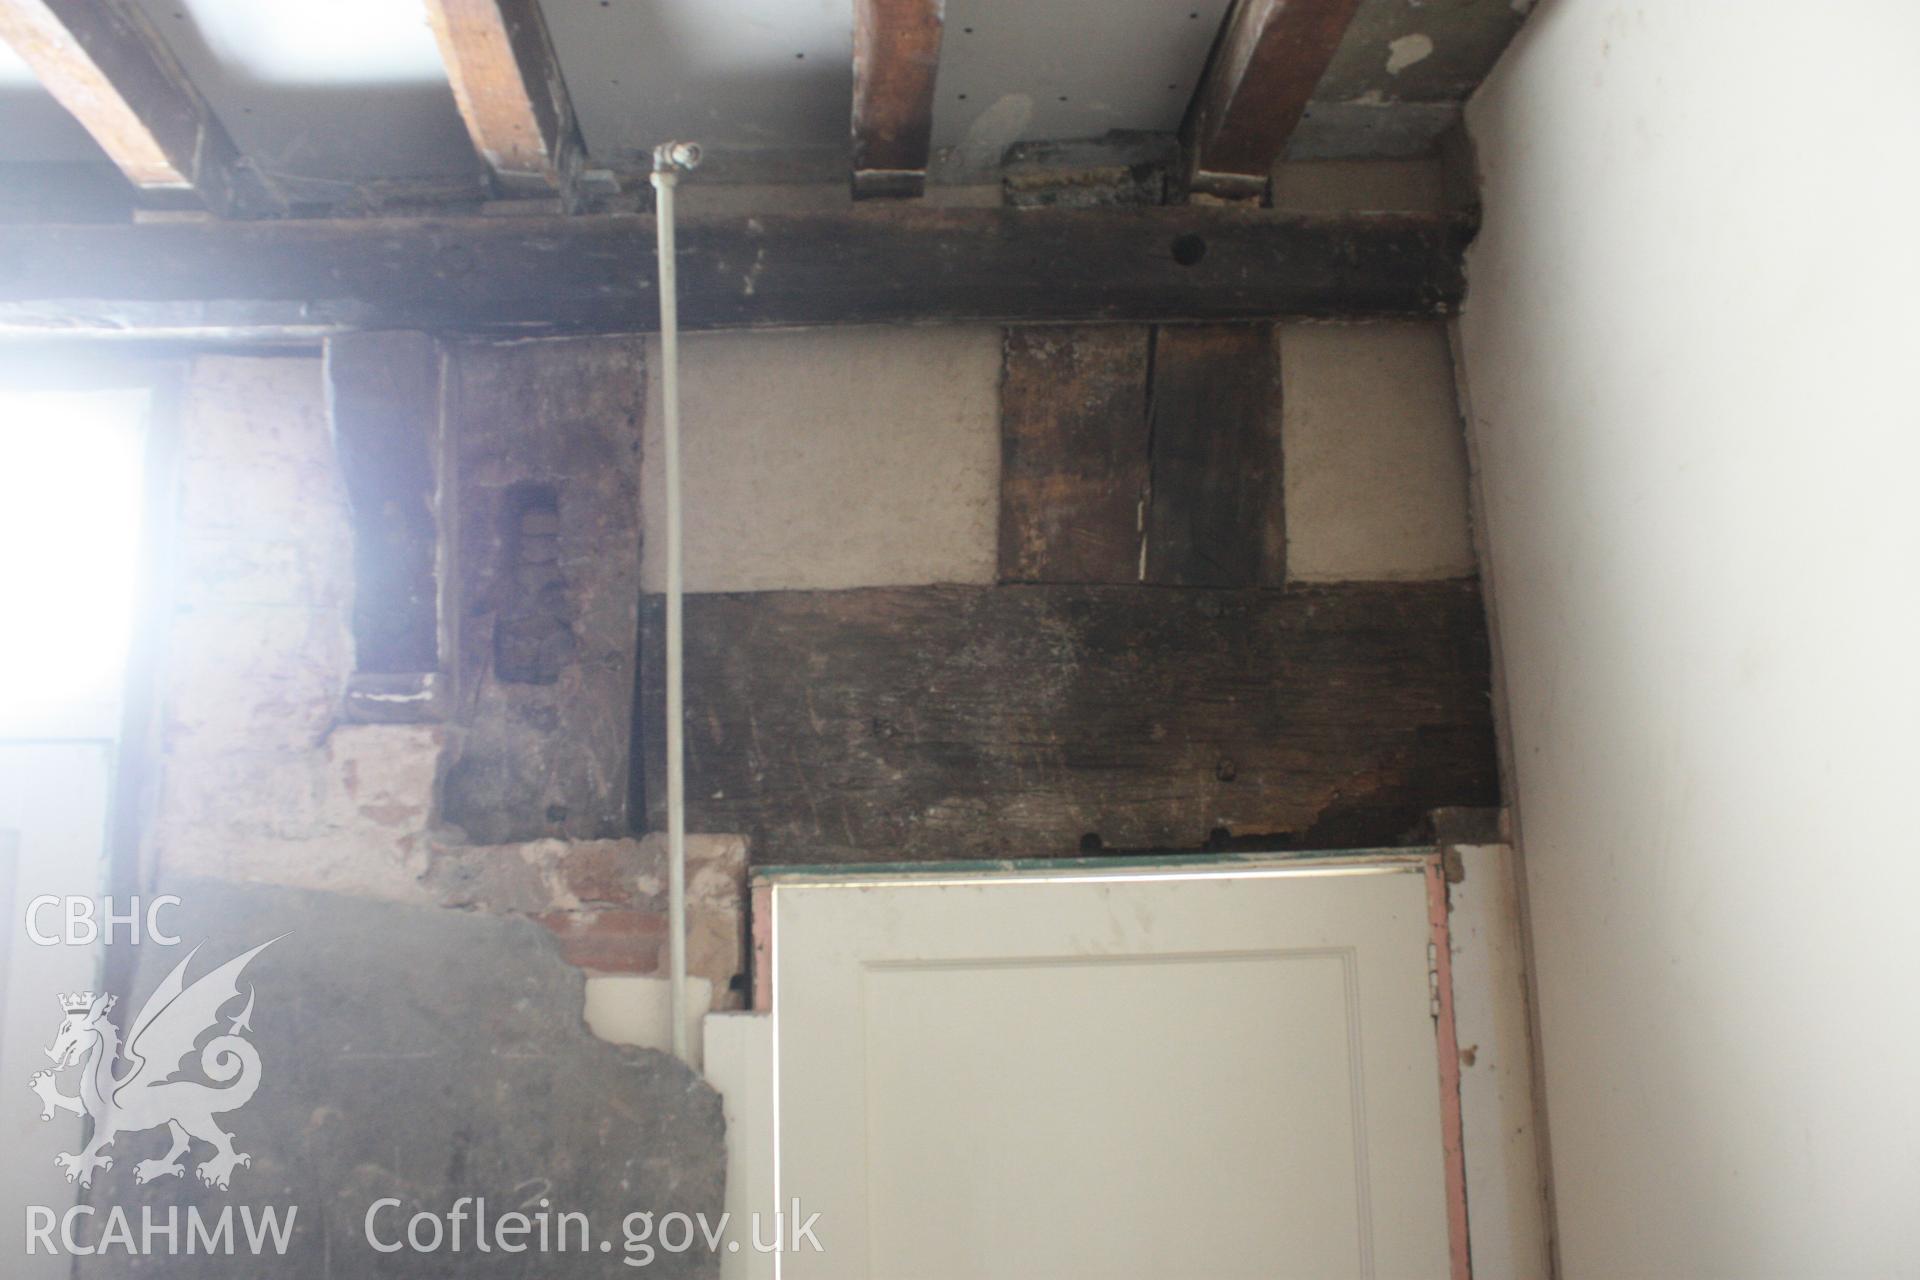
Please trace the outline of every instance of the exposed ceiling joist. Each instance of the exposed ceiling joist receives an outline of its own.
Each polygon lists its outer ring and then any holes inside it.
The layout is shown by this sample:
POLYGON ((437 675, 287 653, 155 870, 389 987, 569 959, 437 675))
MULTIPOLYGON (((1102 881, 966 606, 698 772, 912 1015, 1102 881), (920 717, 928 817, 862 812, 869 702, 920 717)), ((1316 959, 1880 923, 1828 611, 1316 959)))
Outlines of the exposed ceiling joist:
POLYGON ((0 38, 9 43, 50 93, 72 114, 134 185, 155 203, 199 204, 219 214, 234 211, 238 153, 229 135, 139 11, 119 0, 0 0, 0 38))
POLYGON ((504 190, 521 195, 565 191, 583 153, 574 110, 537 0, 426 0, 428 14, 460 112, 475 146, 504 190))
POLYGON ((852 123, 854 198, 921 196, 924 192, 932 132, 935 88, 943 33, 944 0, 854 0, 854 77, 852 123))
POLYGON ((1181 133, 1188 190, 1228 198, 1257 198, 1264 194, 1273 166, 1282 154, 1317 85, 1330 64, 1361 0, 1238 0, 1227 17, 1205 73, 1191 101, 1181 133))
MULTIPOLYGON (((1473 223, 1453 215, 1304 216, 1188 207, 1052 210, 866 208, 851 214, 781 214, 686 220, 678 233, 681 322, 690 329, 917 323, 1024 323, 1435 316, 1450 312, 1464 292, 1462 257, 1473 223)), ((0 334, 307 336, 367 327, 523 335, 571 331, 644 332, 659 322, 650 216, 561 218, 381 219, 75 226, 0 226, 0 334)))

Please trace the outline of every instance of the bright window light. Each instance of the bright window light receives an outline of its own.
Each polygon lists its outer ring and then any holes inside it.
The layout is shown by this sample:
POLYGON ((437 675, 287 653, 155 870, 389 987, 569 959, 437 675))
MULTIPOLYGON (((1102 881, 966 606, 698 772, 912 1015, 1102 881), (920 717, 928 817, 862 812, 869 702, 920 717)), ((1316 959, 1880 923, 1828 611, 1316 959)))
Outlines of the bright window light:
POLYGON ((119 700, 131 632, 140 557, 146 393, 117 391, 80 393, 0 393, 0 734, 7 736, 106 736, 117 728, 119 700))

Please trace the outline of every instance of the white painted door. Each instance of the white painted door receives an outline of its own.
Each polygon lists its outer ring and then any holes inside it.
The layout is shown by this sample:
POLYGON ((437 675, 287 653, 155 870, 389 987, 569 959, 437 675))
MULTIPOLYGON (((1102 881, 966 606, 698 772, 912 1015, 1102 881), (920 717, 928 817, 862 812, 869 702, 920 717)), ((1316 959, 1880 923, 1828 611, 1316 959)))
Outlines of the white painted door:
POLYGON ((790 877, 774 881, 772 944, 778 1199, 815 1213, 822 1250, 785 1253, 778 1273, 793 1280, 999 1280, 1446 1277, 1450 1274, 1448 1194, 1435 1025, 1431 1009, 1428 890, 1422 865, 1305 864, 881 877, 860 881, 790 877))

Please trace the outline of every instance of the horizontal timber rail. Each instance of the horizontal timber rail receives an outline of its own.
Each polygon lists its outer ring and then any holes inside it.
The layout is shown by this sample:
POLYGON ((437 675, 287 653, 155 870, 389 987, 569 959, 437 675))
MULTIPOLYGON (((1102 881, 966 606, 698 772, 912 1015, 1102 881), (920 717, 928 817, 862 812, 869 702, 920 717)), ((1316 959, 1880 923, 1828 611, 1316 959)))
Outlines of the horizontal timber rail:
MULTIPOLYGON (((1475 227, 1465 216, 1425 214, 1309 216, 1204 208, 1076 210, 894 208, 686 220, 680 232, 681 323, 695 329, 969 322, 1026 323, 1434 316, 1452 313, 1464 293, 1462 255, 1475 227)), ((651 331, 657 324, 652 218, 640 216, 155 222, 133 224, 0 227, 0 335, 303 337, 356 329, 413 329, 490 334, 651 331)))

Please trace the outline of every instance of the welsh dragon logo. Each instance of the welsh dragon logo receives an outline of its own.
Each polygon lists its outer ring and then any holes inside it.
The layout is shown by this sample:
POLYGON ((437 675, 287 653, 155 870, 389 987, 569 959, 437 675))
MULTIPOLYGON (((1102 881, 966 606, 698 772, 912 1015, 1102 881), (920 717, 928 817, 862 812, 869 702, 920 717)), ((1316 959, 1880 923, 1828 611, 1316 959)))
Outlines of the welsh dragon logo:
POLYGON ((45 1121, 61 1110, 92 1118, 92 1133, 80 1152, 55 1156, 68 1181, 89 1186, 97 1170, 112 1169, 112 1158, 102 1153, 119 1136, 166 1125, 172 1144, 163 1157, 139 1161, 135 1168, 136 1183, 182 1174, 193 1139, 215 1148, 195 1169, 200 1182, 226 1190, 236 1168, 252 1162, 214 1118, 244 1106, 255 1094, 262 1074, 259 1053, 242 1034, 249 1029, 255 999, 249 986, 244 1007, 224 1032, 199 1045, 206 1032, 219 1030, 221 1009, 240 996, 239 979, 247 964, 278 939, 271 939, 188 984, 184 978, 198 946, 170 972, 142 1007, 126 1037, 124 1059, 119 1029, 108 1017, 117 1002, 111 995, 83 992, 60 997, 65 1017, 47 1054, 55 1068, 36 1072, 29 1083, 42 1102, 45 1121), (56 1072, 79 1067, 78 1094, 66 1095, 56 1085, 56 1072), (199 1047, 200 1070, 212 1084, 181 1076, 183 1063, 199 1047))

